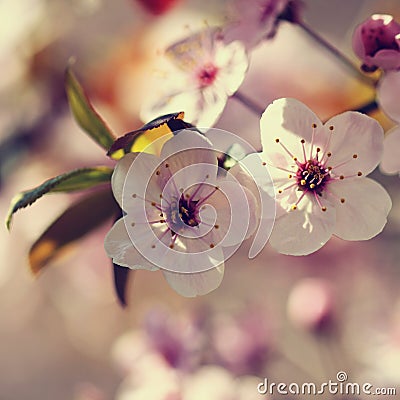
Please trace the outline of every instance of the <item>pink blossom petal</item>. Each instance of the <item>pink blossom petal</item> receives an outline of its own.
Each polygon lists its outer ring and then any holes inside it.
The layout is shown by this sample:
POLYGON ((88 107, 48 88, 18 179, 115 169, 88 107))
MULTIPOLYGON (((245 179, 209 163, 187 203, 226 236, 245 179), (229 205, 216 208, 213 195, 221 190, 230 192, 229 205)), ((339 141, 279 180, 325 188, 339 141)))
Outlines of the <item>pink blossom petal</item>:
POLYGON ((399 155, 400 147, 400 127, 398 126, 388 131, 385 137, 383 148, 383 154, 382 161, 380 165, 380 168, 383 173, 390 174, 400 173, 400 159, 399 155))
POLYGON ((378 66, 384 70, 395 70, 400 68, 400 51, 398 50, 383 49, 377 52, 374 57, 365 56, 365 64, 368 66, 374 66, 374 65, 378 66))
POLYGON ((177 189, 184 189, 185 191, 192 187, 188 194, 197 190, 195 185, 206 182, 209 190, 215 183, 217 172, 217 158, 216 153, 212 148, 211 142, 202 135, 193 131, 185 130, 177 134, 172 138, 166 142, 161 151, 161 158, 163 161, 163 168, 161 168, 161 175, 165 180, 165 184, 169 180, 168 185, 175 185, 177 189))
POLYGON ((280 253, 290 255, 306 255, 314 252, 323 246, 330 238, 334 230, 335 225, 336 213, 334 207, 325 201, 327 209, 325 212, 313 201, 305 197, 301 202, 298 209, 290 211, 277 218, 270 237, 270 245, 280 253))
POLYGON ((133 245, 126 228, 124 218, 120 218, 113 226, 106 236, 104 242, 104 247, 108 256, 113 259, 113 262, 119 265, 133 269, 144 269, 152 271, 157 270, 158 268, 146 260, 136 249, 133 245))
POLYGON ((325 125, 328 127, 333 126, 331 141, 327 151, 331 152, 332 154, 327 165, 333 167, 332 172, 336 175, 356 175, 360 170, 365 176, 373 171, 380 161, 382 154, 384 133, 382 128, 376 120, 360 113, 354 112, 345 112, 330 119, 325 125))
POLYGON ((206 294, 218 288, 222 281, 224 273, 224 266, 223 264, 218 267, 204 272, 192 274, 183 274, 166 271, 163 271, 164 276, 170 286, 179 294, 186 297, 193 297, 206 294))
POLYGON ((249 190, 241 186, 238 182, 225 180, 218 181, 219 190, 214 193, 206 202, 215 208, 217 215, 216 224, 219 229, 213 229, 213 234, 218 241, 222 240, 222 246, 227 247, 237 245, 241 243, 252 234, 257 226, 259 216, 255 215, 257 206, 255 197, 249 190))
MULTIPOLYGON (((270 172, 271 168, 269 169, 262 160, 260 153, 251 153, 229 170, 229 174, 235 177, 241 185, 250 190, 256 200, 257 204, 255 213, 259 216, 259 223, 255 227, 257 231, 249 252, 249 257, 253 258, 263 249, 269 238, 275 218, 276 213, 275 192, 270 172)), ((275 171, 281 171, 276 168, 275 171)), ((287 179, 287 172, 285 176, 287 179)))
POLYGON ((228 96, 233 95, 239 87, 243 81, 248 67, 248 58, 244 47, 241 42, 236 41, 226 45, 220 44, 219 48, 215 56, 215 63, 218 68, 218 73, 216 77, 216 84, 223 89, 228 96))
POLYGON ((218 39, 220 32, 218 28, 212 28, 208 27, 187 37, 173 44, 166 49, 166 56, 181 70, 189 73, 193 70, 194 66, 208 62, 214 58, 216 43, 218 43, 218 39))
POLYGON ((156 156, 146 153, 129 153, 122 158, 117 164, 113 173, 111 181, 114 197, 125 212, 132 202, 132 193, 145 198, 146 189, 147 193, 151 197, 150 201, 159 201, 160 188, 156 180, 150 178, 152 174, 156 169, 160 161, 156 156))
MULTIPOLYGON (((261 118, 260 125, 261 130, 262 154, 262 159, 266 158, 272 166, 286 168, 294 164, 293 157, 296 157, 301 163, 304 159, 301 139, 305 140, 306 155, 309 156, 311 144, 314 130, 314 147, 321 146, 327 142, 328 134, 317 116, 306 106, 298 100, 289 98, 282 98, 275 101, 267 107, 261 118), (284 145, 288 151, 283 147, 284 145)), ((275 168, 271 168, 271 174, 274 173, 275 168)))
POLYGON ((399 100, 400 86, 400 71, 388 71, 380 81, 377 90, 377 100, 380 106, 385 113, 391 118, 396 121, 400 123, 400 104, 399 100))
MULTIPOLYGON (((387 217, 392 205, 391 199, 385 189, 375 181, 368 178, 355 178, 353 179, 347 179, 329 184, 329 191, 333 193, 336 199, 345 199, 344 203, 339 203, 336 209, 336 217, 337 221, 334 230, 334 234, 339 237, 346 240, 368 240, 380 233, 387 222, 387 217)), ((331 196, 331 201, 335 200, 331 196)))

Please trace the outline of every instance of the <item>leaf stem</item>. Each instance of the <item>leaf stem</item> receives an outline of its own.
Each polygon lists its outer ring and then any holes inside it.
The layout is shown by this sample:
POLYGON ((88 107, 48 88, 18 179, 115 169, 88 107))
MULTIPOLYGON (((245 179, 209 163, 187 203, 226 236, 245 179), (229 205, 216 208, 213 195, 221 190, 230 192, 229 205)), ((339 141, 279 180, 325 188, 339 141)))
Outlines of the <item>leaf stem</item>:
POLYGON ((372 86, 376 86, 376 80, 362 73, 356 65, 339 50, 316 32, 309 25, 302 21, 297 21, 297 25, 302 28, 304 32, 305 32, 323 47, 339 60, 344 65, 348 68, 359 81, 365 84, 372 86))

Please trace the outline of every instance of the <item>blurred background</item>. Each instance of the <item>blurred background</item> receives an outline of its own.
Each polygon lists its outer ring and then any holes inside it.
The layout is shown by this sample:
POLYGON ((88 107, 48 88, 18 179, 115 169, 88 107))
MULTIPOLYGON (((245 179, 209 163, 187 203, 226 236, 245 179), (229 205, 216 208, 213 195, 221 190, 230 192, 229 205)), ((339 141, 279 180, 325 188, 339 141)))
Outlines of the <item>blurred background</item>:
MULTIPOLYGON (((103 250, 103 239, 112 221, 79 243, 34 279, 26 262, 29 248, 42 231, 72 202, 77 195, 52 194, 16 214, 11 233, 3 226, 0 230, 0 399, 116 400, 193 400, 198 399, 239 400, 261 398, 255 386, 265 377, 274 382, 320 382, 335 378, 338 371, 346 371, 350 381, 400 389, 400 273, 399 266, 400 201, 399 178, 383 176, 377 170, 374 174, 392 196, 393 206, 385 232, 369 242, 350 243, 333 238, 323 249, 308 257, 281 256, 267 246, 255 260, 248 262, 246 243, 228 263, 221 288, 204 297, 189 300, 176 295, 159 273, 137 272, 128 289, 128 308, 119 307, 113 288, 112 267, 103 250)), ((71 58, 75 60, 74 69, 96 107, 118 136, 141 126, 139 107, 149 88, 150 75, 156 71, 163 48, 206 23, 212 25, 226 22, 228 1, 194 0, 118 0, 1 0, 0 5, 0 205, 0 220, 4 220, 12 195, 72 168, 110 164, 101 148, 84 135, 71 116, 64 91, 64 70, 71 58)), ((356 109, 373 99, 374 91, 356 80, 350 73, 297 27, 283 21, 274 39, 263 43, 252 52, 249 71, 240 90, 263 108, 277 97, 295 97, 309 105, 323 120, 345 110, 356 109)), ((332 0, 328 1, 304 0, 304 20, 357 63, 351 49, 351 30, 372 13, 389 13, 400 19, 399 1, 332 0)), ((241 136, 259 148, 259 119, 232 97, 216 126, 241 136)), ((375 115, 387 130, 392 124, 379 111, 375 115)))

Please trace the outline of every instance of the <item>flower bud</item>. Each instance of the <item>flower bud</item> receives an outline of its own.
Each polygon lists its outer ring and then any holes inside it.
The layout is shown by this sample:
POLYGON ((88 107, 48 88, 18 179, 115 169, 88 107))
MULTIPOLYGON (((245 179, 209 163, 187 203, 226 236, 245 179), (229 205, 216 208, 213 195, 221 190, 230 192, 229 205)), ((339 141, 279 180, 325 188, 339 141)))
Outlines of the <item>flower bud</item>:
POLYGON ((400 68, 400 24, 395 21, 391 15, 375 14, 356 27, 353 36, 353 49, 356 54, 363 62, 361 69, 367 72, 372 72, 379 68, 386 70, 396 69, 400 68))

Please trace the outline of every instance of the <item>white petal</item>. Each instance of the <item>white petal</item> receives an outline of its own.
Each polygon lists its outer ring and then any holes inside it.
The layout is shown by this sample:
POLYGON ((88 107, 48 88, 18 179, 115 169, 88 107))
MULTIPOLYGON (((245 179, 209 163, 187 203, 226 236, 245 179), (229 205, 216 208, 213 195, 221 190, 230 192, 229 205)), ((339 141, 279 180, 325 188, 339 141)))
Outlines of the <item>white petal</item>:
POLYGON ((392 205, 391 199, 385 189, 375 181, 368 178, 356 178, 337 181, 329 184, 329 191, 333 193, 337 199, 345 198, 345 203, 338 203, 336 207, 336 216, 337 222, 333 233, 344 240, 366 240, 372 238, 381 232, 387 221, 387 217, 392 205))
POLYGON ((382 128, 378 122, 374 119, 361 113, 348 111, 332 118, 326 123, 326 127, 333 126, 334 128, 331 134, 332 135, 330 145, 326 151, 332 153, 327 166, 335 167, 340 164, 345 163, 345 164, 331 171, 336 175, 351 175, 355 174, 359 171, 366 175, 373 171, 380 161, 382 154, 384 133, 382 128), (357 158, 352 158, 355 154, 357 158))
POLYGON ((222 281, 224 273, 224 264, 218 267, 204 272, 193 274, 180 274, 167 271, 163 271, 164 276, 170 286, 179 294, 186 297, 193 297, 206 294, 218 288, 222 281))
POLYGON ((157 167, 160 161, 156 156, 146 153, 129 153, 122 158, 117 164, 113 173, 111 181, 113 194, 123 210, 126 211, 133 205, 133 200, 132 195, 135 194, 140 197, 144 198, 146 196, 151 201, 158 201, 161 191, 157 181, 153 174, 157 167))
POLYGON ((232 95, 238 88, 241 84, 245 76, 248 66, 248 58, 244 46, 238 41, 233 42, 228 45, 224 45, 222 41, 219 41, 216 49, 215 60, 216 65, 219 69, 216 77, 218 85, 224 88, 225 94, 232 95))
POLYGON ((219 188, 206 202, 209 205, 213 206, 216 212, 217 216, 215 224, 220 228, 212 230, 215 242, 225 247, 239 245, 248 237, 253 233, 257 226, 259 215, 257 215, 257 205, 255 197, 249 190, 242 186, 237 181, 223 180, 217 181, 219 188))
POLYGON ((113 226, 106 236, 104 242, 104 247, 108 256, 113 259, 113 262, 119 265, 133 269, 138 269, 157 270, 158 268, 146 260, 136 249, 133 245, 126 229, 124 218, 120 218, 113 226))
POLYGON ((399 155, 400 149, 400 127, 396 127, 387 132, 385 137, 383 147, 383 154, 382 161, 380 165, 380 168, 383 173, 390 174, 400 173, 400 159, 399 155))
POLYGON ((112 189, 114 196, 121 208, 122 208, 122 199, 123 189, 127 173, 132 163, 138 154, 139 153, 130 153, 125 155, 122 159, 118 161, 112 175, 111 181, 112 189))
MULTIPOLYGON (((163 161, 163 168, 161 168, 161 174, 165 181, 170 180, 168 184, 176 187, 175 190, 184 189, 186 194, 186 190, 191 187, 196 190, 194 185, 205 182, 209 185, 214 185, 217 174, 217 157, 216 153, 212 148, 211 142, 202 135, 196 132, 188 130, 184 130, 166 142, 161 151, 161 157, 163 161)), ((172 186, 167 192, 173 192, 172 186)))
POLYGON ((188 77, 184 75, 181 71, 174 71, 168 75, 168 79, 152 78, 158 83, 154 84, 155 89, 149 92, 143 100, 140 112, 140 118, 144 121, 149 121, 162 115, 184 110, 185 114, 185 120, 194 124, 198 117, 199 112, 197 108, 199 92, 197 87, 193 83, 189 82, 188 77), (182 85, 177 83, 179 82, 185 83, 182 85))
MULTIPOLYGON (((259 215, 260 220, 258 225, 257 232, 255 236, 249 252, 249 257, 254 258, 264 247, 268 240, 271 233, 275 218, 276 213, 275 196, 275 192, 269 170, 263 162, 259 153, 254 153, 248 155, 235 166, 229 170, 229 174, 233 175, 240 183, 252 192, 257 202, 256 215, 259 215)), ((287 180, 287 172, 286 177, 287 180)))
POLYGON ((214 28, 206 27, 206 28, 187 37, 173 44, 166 49, 166 55, 179 69, 188 73, 192 72, 197 67, 202 65, 206 61, 208 61, 213 58, 217 36, 219 35, 219 30, 214 28))
POLYGON ((312 141, 315 146, 322 146, 327 141, 327 133, 319 119, 307 106, 297 100, 289 98, 285 98, 276 100, 268 106, 261 118, 260 124, 263 159, 265 156, 268 162, 274 166, 286 168, 294 164, 292 156, 288 154, 282 146, 286 146, 290 153, 302 163, 304 160, 303 150, 301 140, 305 139, 306 158, 309 158, 310 146, 312 141), (312 128, 314 123, 317 128, 312 128), (275 141, 279 138, 279 144, 275 141))
POLYGON ((389 71, 385 73, 384 77, 380 79, 379 84, 377 90, 377 99, 380 106, 385 113, 391 118, 397 122, 400 122, 400 104, 399 100, 400 86, 400 71, 389 71))
POLYGON ((270 238, 270 244, 280 253, 290 255, 306 255, 316 251, 324 245, 330 238, 334 230, 336 215, 334 207, 324 199, 324 205, 328 208, 325 212, 321 210, 317 203, 306 197, 301 202, 298 209, 287 212, 276 219, 270 238))

